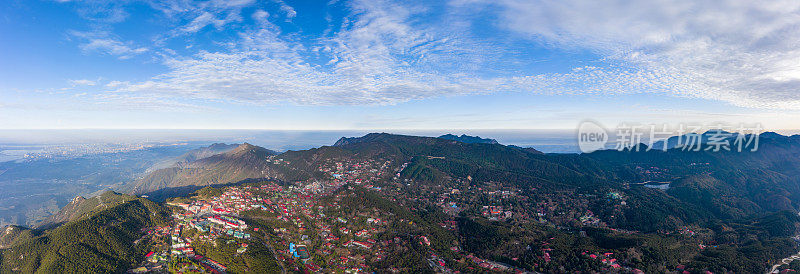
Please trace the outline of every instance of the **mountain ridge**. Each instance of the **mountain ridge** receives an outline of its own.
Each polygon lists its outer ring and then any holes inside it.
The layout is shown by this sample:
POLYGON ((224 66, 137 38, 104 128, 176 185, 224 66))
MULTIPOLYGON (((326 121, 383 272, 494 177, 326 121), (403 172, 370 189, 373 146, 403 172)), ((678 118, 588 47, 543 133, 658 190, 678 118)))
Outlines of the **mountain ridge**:
POLYGON ((217 154, 227 152, 237 148, 239 144, 214 143, 206 147, 197 148, 187 152, 179 156, 162 161, 149 168, 147 172, 151 172, 160 169, 184 166, 200 159, 206 158, 217 154))
POLYGON ((465 134, 460 135, 462 136, 458 136, 451 134, 446 134, 438 137, 437 138, 445 139, 467 143, 475 143, 496 144, 500 144, 494 139, 486 138, 482 138, 478 136, 469 136, 465 134))
POLYGON ((66 205, 60 209, 57 213, 50 216, 35 226, 38 229, 45 229, 55 227, 64 223, 82 218, 87 216, 94 212, 108 208, 128 201, 135 200, 137 197, 117 193, 110 190, 107 190, 98 195, 88 198, 77 196, 66 205))
POLYGON ((167 188, 174 188, 194 186, 198 187, 231 183, 251 178, 273 177, 267 158, 278 154, 273 151, 244 142, 233 149, 196 160, 179 167, 173 167, 156 170, 147 174, 143 177, 124 186, 120 190, 125 193, 141 195, 167 188))
POLYGON ((122 273, 144 257, 144 249, 135 244, 143 228, 167 224, 169 213, 163 206, 143 198, 136 198, 95 212, 86 217, 69 221, 64 224, 20 240, 0 250, 0 272, 7 273, 15 272, 34 273, 122 273))
MULTIPOLYGON (((510 241, 531 227, 515 226, 518 221, 531 221, 532 232, 558 228, 540 223, 542 215, 525 215, 504 221, 481 217, 480 207, 503 200, 505 210, 543 203, 547 206, 561 198, 564 211, 579 206, 581 211, 571 212, 565 225, 576 229, 558 234, 576 241, 588 236, 601 248, 625 253, 632 248, 641 248, 637 252, 657 247, 637 247, 642 242, 657 243, 663 240, 691 241, 693 245, 668 250, 649 257, 672 254, 667 265, 633 260, 629 264, 645 267, 651 272, 663 272, 680 263, 690 264, 693 269, 711 269, 717 272, 754 272, 772 259, 789 254, 793 247, 791 237, 800 225, 796 212, 800 203, 800 166, 800 138, 771 135, 765 136, 757 151, 686 151, 676 148, 665 151, 603 150, 581 154, 548 154, 534 153, 517 147, 498 144, 467 143, 439 138, 376 133, 347 139, 337 144, 300 151, 289 151, 276 155, 272 151, 245 143, 230 151, 195 161, 187 167, 168 169, 164 182, 176 187, 187 181, 201 188, 197 183, 213 177, 210 185, 243 179, 269 177, 288 179, 294 186, 303 185, 297 181, 314 182, 331 180, 335 177, 324 169, 327 165, 356 166, 367 162, 385 166, 390 172, 374 178, 373 186, 385 183, 383 190, 353 185, 343 188, 375 194, 397 191, 396 203, 424 202, 419 197, 430 194, 436 203, 445 196, 457 196, 460 191, 484 189, 471 206, 463 203, 418 208, 407 213, 434 216, 441 214, 439 206, 465 208, 464 214, 453 217, 459 225, 452 233, 467 239, 460 248, 483 257, 517 256, 504 251, 510 241), (696 238, 672 233, 689 229, 706 233, 696 238), (720 245, 719 249, 697 250, 698 244, 720 245), (605 224, 599 228, 581 223, 594 219, 605 224), (657 189, 648 187, 646 182, 657 182, 666 187, 657 189), (514 195, 516 200, 506 202, 501 195, 514 195), (445 191, 443 195, 428 193, 436 189, 445 191), (578 236, 577 229, 582 229, 587 236, 578 236)), ((66 223, 49 231, 78 229, 75 224, 89 222, 101 216, 107 220, 139 214, 146 199, 138 198, 96 210, 90 199, 75 198, 74 205, 63 208, 66 223), (109 210, 132 204, 139 209, 108 215, 109 210), (89 214, 75 214, 87 207, 89 214)), ((3 258, 12 258, 28 247, 45 252, 25 244, 50 237, 54 233, 12 228, 7 238, 0 235, 0 243, 12 247, 4 251, 3 258)), ((47 255, 39 255, 28 267, 6 259, 2 268, 15 267, 24 271, 51 270, 63 266, 47 255), (40 268, 35 260, 45 262, 40 268)), ((581 248, 552 255, 580 258, 581 248)), ((107 262, 118 267, 129 266, 128 260, 116 259, 107 262)), ((540 262, 537 258, 524 258, 528 269, 537 269, 529 263, 540 262)), ((154 223, 142 219, 134 223, 134 227, 154 223)), ((374 202, 388 203, 391 199, 376 198, 374 202)), ((130 251, 120 250, 116 254, 131 255, 130 251)), ((521 266, 512 260, 506 260, 510 265, 521 266)), ((72 246, 81 252, 92 252, 72 246)), ((100 240, 91 245, 103 245, 100 240)))

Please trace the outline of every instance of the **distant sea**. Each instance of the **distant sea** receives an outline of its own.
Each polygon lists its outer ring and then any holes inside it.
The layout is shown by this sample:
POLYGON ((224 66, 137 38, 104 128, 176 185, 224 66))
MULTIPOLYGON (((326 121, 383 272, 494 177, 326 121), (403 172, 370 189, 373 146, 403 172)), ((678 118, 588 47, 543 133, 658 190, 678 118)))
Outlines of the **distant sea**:
POLYGON ((373 132, 381 132, 410 135, 436 137, 444 134, 469 135, 495 139, 502 144, 533 148, 546 153, 579 153, 574 130, 404 130, 159 130, 114 130, 83 129, 79 130, 0 130, 0 161, 13 160, 28 152, 37 152, 49 146, 83 144, 173 143, 184 142, 207 144, 216 142, 233 143, 246 142, 278 151, 301 150, 333 144, 341 137, 357 137, 373 132))

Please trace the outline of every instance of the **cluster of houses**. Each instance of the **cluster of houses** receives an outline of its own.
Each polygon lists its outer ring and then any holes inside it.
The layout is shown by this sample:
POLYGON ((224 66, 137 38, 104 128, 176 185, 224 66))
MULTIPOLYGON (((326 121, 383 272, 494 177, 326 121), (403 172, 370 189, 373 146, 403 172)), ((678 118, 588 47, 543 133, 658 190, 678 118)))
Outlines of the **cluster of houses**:
MULTIPOLYGON (((162 233, 169 238, 168 252, 151 252, 147 259, 156 262, 163 262, 175 257, 188 258, 204 267, 210 272, 226 272, 225 265, 195 253, 194 241, 214 241, 219 237, 231 237, 239 246, 237 253, 246 253, 252 232, 258 229, 251 227, 239 217, 241 212, 251 210, 267 212, 271 222, 278 222, 266 235, 266 244, 274 249, 281 265, 300 271, 307 270, 312 272, 325 271, 318 263, 322 258, 326 269, 347 272, 358 272, 368 269, 367 263, 383 260, 387 255, 387 249, 397 250, 403 244, 400 239, 377 240, 375 236, 389 229, 388 219, 396 218, 374 209, 370 210, 344 211, 341 204, 345 194, 336 191, 348 184, 354 184, 370 190, 384 192, 386 187, 376 186, 380 178, 402 172, 402 168, 391 170, 391 162, 375 160, 363 162, 343 160, 324 164, 317 170, 329 174, 331 179, 314 182, 278 184, 273 182, 266 182, 259 186, 242 186, 226 187, 223 193, 214 197, 207 197, 185 202, 174 202, 168 204, 181 208, 172 215, 176 225, 152 233, 162 233), (189 234, 197 237, 186 236, 186 230, 197 231, 189 234)), ((428 261, 431 266, 444 272, 450 272, 442 258, 435 254, 427 237, 416 235, 415 242, 430 249, 428 261)), ((509 218, 516 213, 507 208, 499 206, 483 206, 481 213, 488 218, 509 218)), ((510 271, 509 266, 468 255, 468 259, 488 270, 510 271)), ((482 194, 502 199, 515 195, 513 191, 496 188, 478 189, 482 194)), ((461 211, 459 200, 447 200, 446 195, 442 202, 451 209, 461 211)), ((443 220, 440 226, 450 229, 457 229, 454 220, 443 220)), ((455 187, 445 189, 448 195, 461 196, 461 190, 455 187)), ((392 198, 392 191, 385 194, 391 200, 401 200, 400 196, 392 198)), ((461 249, 456 246, 452 250, 461 253, 461 249)), ((277 162, 284 163, 279 159, 272 159, 277 162)), ((400 222, 411 222, 400 218, 400 222)))
MULTIPOLYGON (((154 251, 147 254, 145 260, 146 265, 131 270, 131 272, 146 272, 164 268, 162 266, 173 258, 188 258, 202 266, 206 272, 219 273, 224 273, 227 269, 225 265, 211 259, 196 254, 193 245, 194 240, 213 241, 222 236, 229 236, 239 241, 237 253, 244 253, 249 245, 247 241, 251 238, 248 226, 244 221, 238 218, 238 214, 243 210, 256 209, 266 210, 265 201, 270 200, 251 194, 255 190, 251 187, 230 187, 220 196, 182 203, 177 202, 167 204, 184 209, 173 214, 174 225, 170 227, 158 227, 150 230, 146 233, 155 237, 168 237, 169 243, 164 251, 154 251), (186 229, 194 229, 200 234, 195 240, 185 235, 186 229)), ((265 184, 256 190, 272 190, 281 188, 273 184, 265 184)))
POLYGON ((512 211, 505 211, 503 210, 503 206, 483 206, 481 210, 481 214, 485 217, 486 217, 492 220, 510 218, 514 215, 512 211))
POLYGON ((587 256, 591 259, 596 260, 598 260, 605 265, 606 265, 614 269, 619 269, 623 267, 617 262, 617 259, 613 258, 614 253, 608 252, 600 254, 591 253, 587 251, 583 251, 581 255, 587 256))
POLYGON ((190 238, 185 238, 181 237, 181 232, 183 228, 183 224, 177 224, 174 228, 171 234, 171 239, 172 243, 171 248, 171 253, 174 255, 181 255, 189 257, 194 257, 195 254, 192 245, 191 247, 192 241, 190 238))
POLYGON ((600 225, 602 221, 598 218, 596 217, 592 211, 588 210, 587 210, 585 215, 581 216, 579 219, 582 225, 587 226, 596 226, 600 225))
MULTIPOLYGON (((291 243, 285 253, 292 259, 299 259, 304 262, 306 268, 313 271, 321 269, 307 258, 315 253, 324 256, 331 256, 343 248, 353 251, 368 252, 374 248, 376 241, 370 238, 378 231, 378 226, 388 224, 385 220, 375 217, 363 217, 362 222, 356 223, 352 219, 340 217, 329 217, 325 215, 326 209, 336 209, 341 208, 337 201, 329 202, 322 202, 317 195, 329 195, 338 184, 334 181, 325 187, 330 191, 320 192, 313 188, 296 189, 294 195, 280 195, 273 199, 273 207, 278 215, 277 219, 286 222, 290 225, 274 231, 285 241, 291 243), (308 236, 316 234, 321 241, 314 241, 308 236), (309 246, 314 242, 322 243, 314 247, 309 246), (295 246, 295 242, 304 244, 295 246), (306 233, 313 230, 317 233, 306 233), (348 240, 341 239, 346 236, 348 240), (303 255, 309 253, 308 257, 303 255), (302 248, 292 248, 297 246, 302 248)), ((357 270, 362 269, 363 259, 345 255, 351 255, 349 250, 346 254, 339 254, 339 258, 328 263, 328 267, 334 267, 343 270, 357 270)))
POLYGON ((390 174, 391 161, 373 160, 360 161, 346 160, 342 160, 340 161, 332 162, 321 165, 318 169, 318 171, 330 174, 333 179, 333 181, 341 183, 352 182, 356 184, 367 184, 376 181, 389 174, 390 174))
POLYGON ((141 266, 129 270, 128 273, 144 273, 148 272, 161 271, 165 270, 166 266, 169 261, 168 246, 168 238, 173 227, 167 226, 158 227, 146 228, 142 231, 144 235, 141 239, 148 238, 156 244, 164 247, 164 249, 157 252, 153 250, 145 255, 145 260, 141 266))

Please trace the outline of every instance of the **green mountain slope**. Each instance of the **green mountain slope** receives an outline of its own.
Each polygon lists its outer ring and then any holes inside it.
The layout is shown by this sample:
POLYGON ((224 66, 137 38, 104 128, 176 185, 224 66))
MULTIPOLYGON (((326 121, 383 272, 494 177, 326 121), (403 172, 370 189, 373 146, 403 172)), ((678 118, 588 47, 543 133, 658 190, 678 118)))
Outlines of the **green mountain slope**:
POLYGON ((19 272, 26 273, 103 273, 122 272, 143 257, 146 243, 133 244, 140 236, 143 228, 167 224, 169 212, 161 206, 146 199, 139 198, 124 202, 92 214, 84 218, 72 221, 51 230, 44 231, 38 236, 16 241, 16 243, 0 251, 2 258, 0 269, 3 273, 19 272))
POLYGON ((68 204, 59 210, 59 212, 46 218, 43 222, 37 225, 37 228, 44 229, 52 227, 93 214, 93 213, 107 209, 128 201, 135 200, 136 196, 123 195, 110 191, 106 191, 101 194, 90 198, 76 197, 68 204))
MULTIPOLYGON (((456 245, 471 253, 519 267, 550 272, 601 270, 604 266, 598 262, 587 264, 585 252, 615 253, 626 265, 657 273, 671 271, 678 265, 686 265, 696 270, 742 273, 762 272, 774 260, 795 252, 796 245, 790 237, 797 233, 800 222, 797 212, 800 204, 800 137, 766 135, 756 152, 669 151, 599 151, 587 154, 557 155, 497 144, 469 143, 436 138, 383 134, 369 134, 359 138, 342 138, 333 146, 278 154, 246 143, 233 150, 189 162, 184 166, 158 170, 131 185, 131 192, 144 193, 166 188, 196 187, 237 182, 245 179, 269 177, 290 181, 332 178, 323 166, 336 162, 350 166, 369 160, 379 163, 391 163, 390 172, 369 183, 384 188, 378 192, 357 185, 340 190, 342 207, 352 212, 385 211, 404 220, 386 238, 402 237, 405 232, 435 235, 432 246, 442 257, 456 256, 448 251, 456 245), (460 197, 457 206, 466 210, 448 217, 437 201, 467 190, 471 197, 460 197), (514 217, 505 219, 489 218, 479 209, 496 204, 514 209, 514 217), (498 198, 497 191, 489 197, 485 186, 511 189, 512 199, 498 198), (442 224, 451 217, 459 225, 451 230, 444 229, 442 224), (548 263, 543 254, 546 249, 557 263, 548 263), (551 215, 536 215, 549 207, 551 215), (597 219, 593 225, 582 221, 597 219), (577 261, 587 265, 569 265, 577 261)), ((67 222, 60 227, 43 231, 12 228, 0 236, 3 272, 55 272, 65 269, 87 272, 120 272, 141 256, 141 246, 133 244, 141 228, 165 223, 167 215, 160 206, 144 199, 108 192, 98 198, 77 199, 64 208, 50 223, 67 222)), ((404 259, 389 258, 383 265, 424 260, 424 249, 404 259)), ((197 193, 220 194, 210 187, 197 193)))
POLYGON ((143 194, 169 188, 194 187, 232 183, 251 178, 271 177, 276 175, 267 161, 268 157, 277 154, 272 151, 245 143, 230 151, 203 158, 186 164, 182 166, 156 170, 139 179, 120 188, 124 192, 134 194, 143 194))
POLYGON ((662 192, 681 201, 701 207, 718 218, 727 219, 745 219, 783 210, 797 211, 800 206, 800 138, 764 134, 769 137, 761 138, 758 150, 754 152, 748 151, 744 152, 726 151, 715 152, 709 151, 685 151, 675 148, 665 152, 659 151, 637 152, 600 151, 583 156, 604 163, 617 174, 623 183, 639 183, 649 181, 663 181, 670 182, 670 187, 662 192))
POLYGON ((167 159, 155 164, 147 170, 150 172, 160 169, 175 167, 181 167, 201 159, 233 150, 239 146, 238 144, 215 143, 207 147, 203 147, 189 151, 177 157, 167 159))
POLYGON ((300 151, 289 151, 276 156, 283 163, 277 164, 268 160, 272 152, 246 143, 232 151, 198 160, 184 167, 158 170, 130 185, 127 192, 140 194, 168 188, 232 183, 246 179, 267 177, 288 180, 326 179, 328 175, 317 171, 321 164, 331 160, 361 160, 378 159, 391 160, 397 169, 404 163, 408 163, 400 174, 401 179, 421 184, 438 184, 452 180, 467 180, 477 183, 491 181, 508 183, 530 191, 529 196, 564 191, 587 195, 601 195, 613 190, 626 194, 637 207, 629 207, 621 212, 606 210, 600 201, 594 205, 601 217, 611 217, 611 225, 628 229, 650 231, 716 219, 748 219, 783 210, 797 210, 800 206, 800 155, 800 138, 766 134, 757 152, 696 152, 679 150, 638 152, 622 151, 599 151, 588 154, 544 154, 516 147, 497 144, 467 143, 439 138, 373 133, 361 137, 340 139, 335 145, 300 151), (660 190, 641 187, 642 183, 649 181, 670 181, 670 189, 660 190))
POLYGON ((17 226, 11 225, 7 226, 0 231, 0 249, 1 249, 16 245, 23 241, 28 240, 35 237, 34 231, 28 228, 17 226))
POLYGON ((497 144, 467 143, 437 138, 396 135, 385 134, 371 134, 358 138, 344 138, 337 142, 337 146, 357 158, 386 158, 402 162, 409 162, 409 167, 402 174, 405 178, 425 182, 434 182, 443 180, 447 177, 465 178, 469 177, 479 181, 500 180, 541 187, 560 185, 583 185, 599 183, 608 178, 613 178, 615 174, 606 172, 602 164, 592 159, 575 155, 545 155, 516 147, 497 144))

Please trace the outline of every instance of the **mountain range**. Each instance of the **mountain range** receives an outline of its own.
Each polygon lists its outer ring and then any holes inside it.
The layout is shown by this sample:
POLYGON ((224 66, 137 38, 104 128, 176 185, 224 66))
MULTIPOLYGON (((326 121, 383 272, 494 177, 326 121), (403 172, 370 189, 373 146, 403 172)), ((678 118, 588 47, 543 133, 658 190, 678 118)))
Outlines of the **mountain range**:
POLYGON ((193 191, 204 186, 229 184, 252 178, 266 178, 280 180, 326 179, 315 170, 321 162, 331 159, 391 159, 398 163, 408 162, 401 175, 405 178, 421 183, 438 183, 456 178, 471 178, 476 181, 501 181, 542 190, 599 187, 624 187, 651 180, 672 182, 668 191, 657 192, 661 196, 677 199, 682 203, 700 207, 702 212, 725 218, 742 218, 755 216, 761 213, 800 209, 800 168, 800 138, 765 133, 758 151, 740 153, 729 151, 716 152, 704 151, 697 152, 672 149, 668 151, 624 152, 609 150, 585 154, 542 154, 534 150, 483 142, 453 142, 449 139, 375 133, 355 138, 342 138, 333 145, 308 150, 279 153, 245 143, 229 151, 186 162, 182 165, 156 170, 118 190, 122 192, 140 195, 162 190, 191 186, 193 191), (651 168, 661 169, 661 172, 640 172, 651 168))
MULTIPOLYGON (((396 191, 407 192, 408 197, 424 197, 426 191, 445 188, 478 189, 494 183, 514 188, 525 201, 541 206, 562 205, 564 214, 579 214, 599 219, 611 231, 628 231, 626 236, 610 236, 611 232, 567 222, 557 227, 571 226, 584 230, 592 241, 586 244, 620 252, 632 252, 632 263, 656 272, 665 271, 668 264, 686 264, 696 269, 739 272, 761 271, 776 259, 795 252, 796 245, 790 238, 800 226, 797 212, 800 204, 800 137, 763 133, 757 151, 687 151, 677 147, 662 151, 604 150, 581 154, 543 154, 533 149, 502 145, 490 139, 457 137, 438 138, 373 133, 360 137, 342 138, 333 145, 306 150, 279 153, 246 143, 232 147, 228 145, 213 145, 176 158, 171 166, 154 170, 146 175, 120 187, 117 191, 139 195, 159 194, 157 201, 208 186, 228 185, 250 180, 302 181, 331 180, 330 175, 320 171, 327 162, 385 162, 399 172, 386 175, 405 183, 396 191), (706 231, 703 243, 714 243, 717 249, 686 251, 683 246, 701 239, 678 241, 671 249, 645 245, 673 238, 670 233, 687 229, 706 231), (657 181, 661 188, 648 187, 657 181), (634 242, 645 246, 635 247, 634 242)), ((125 257, 135 253, 129 232, 142 227, 163 222, 159 205, 146 199, 108 192, 93 198, 77 198, 33 230, 15 226, 8 227, 0 238, 4 270, 29 272, 63 266, 54 254, 65 252, 96 254, 115 267, 102 268, 114 272, 131 264, 125 257), (88 224, 100 231, 75 231, 88 224), (62 244, 79 238, 75 244, 62 244), (14 260, 24 254, 27 260, 14 260), (127 227, 106 228, 123 224, 127 227)), ((505 258, 503 243, 500 225, 531 232, 549 228, 540 224, 498 223, 463 215, 458 218, 461 227, 457 234, 472 239, 462 244, 472 252, 486 257, 505 258)), ((510 263, 522 266, 524 260, 510 263)))
POLYGON ((141 195, 163 190, 176 189, 183 187, 189 192, 204 186, 231 183, 251 178, 271 177, 277 175, 271 170, 267 159, 271 156, 277 155, 274 151, 244 143, 232 149, 230 146, 217 144, 189 152, 183 156, 172 166, 155 170, 119 188, 122 192, 141 195), (225 151, 214 155, 213 151, 225 151))

